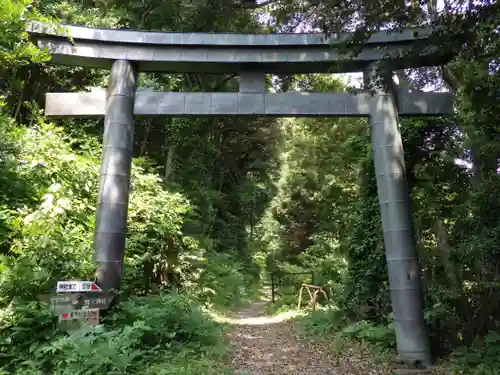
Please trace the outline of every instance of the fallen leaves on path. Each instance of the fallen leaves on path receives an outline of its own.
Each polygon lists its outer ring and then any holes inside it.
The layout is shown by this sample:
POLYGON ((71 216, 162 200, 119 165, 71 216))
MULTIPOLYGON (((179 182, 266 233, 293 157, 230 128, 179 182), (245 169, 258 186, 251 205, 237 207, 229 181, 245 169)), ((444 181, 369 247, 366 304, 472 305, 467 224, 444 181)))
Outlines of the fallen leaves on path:
POLYGON ((238 375, 358 375, 387 375, 391 373, 385 368, 376 368, 368 357, 362 355, 360 351, 353 348, 344 350, 341 355, 330 353, 322 344, 312 342, 299 336, 295 323, 291 320, 287 320, 290 316, 267 317, 264 313, 265 302, 257 302, 247 309, 240 312, 236 318, 227 321, 234 325, 234 330, 228 337, 231 343, 231 351, 228 366, 238 375))

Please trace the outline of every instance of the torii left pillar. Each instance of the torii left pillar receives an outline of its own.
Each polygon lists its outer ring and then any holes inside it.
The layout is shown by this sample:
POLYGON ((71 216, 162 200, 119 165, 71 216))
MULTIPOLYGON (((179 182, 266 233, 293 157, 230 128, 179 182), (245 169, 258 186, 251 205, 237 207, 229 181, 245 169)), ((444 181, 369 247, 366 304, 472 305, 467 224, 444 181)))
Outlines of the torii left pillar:
POLYGON ((94 236, 94 259, 98 266, 96 274, 97 282, 102 289, 106 291, 119 289, 122 276, 125 247, 131 166, 134 141, 134 104, 137 85, 137 70, 130 61, 118 60, 113 62, 108 84, 104 126, 103 147, 102 151, 98 198, 94 236))

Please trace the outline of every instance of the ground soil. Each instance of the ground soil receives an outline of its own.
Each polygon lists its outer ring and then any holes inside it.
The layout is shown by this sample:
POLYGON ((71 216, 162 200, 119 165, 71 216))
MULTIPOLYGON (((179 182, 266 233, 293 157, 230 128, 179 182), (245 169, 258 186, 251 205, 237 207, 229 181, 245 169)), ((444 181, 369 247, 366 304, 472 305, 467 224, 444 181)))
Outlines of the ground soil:
POLYGON ((231 347, 227 365, 235 375, 351 375, 387 375, 393 373, 385 366, 377 365, 365 354, 355 348, 350 348, 335 354, 324 344, 313 342, 301 335, 296 324, 290 315, 266 316, 265 311, 266 301, 258 301, 235 314, 232 318, 226 321, 235 327, 229 335, 231 347))

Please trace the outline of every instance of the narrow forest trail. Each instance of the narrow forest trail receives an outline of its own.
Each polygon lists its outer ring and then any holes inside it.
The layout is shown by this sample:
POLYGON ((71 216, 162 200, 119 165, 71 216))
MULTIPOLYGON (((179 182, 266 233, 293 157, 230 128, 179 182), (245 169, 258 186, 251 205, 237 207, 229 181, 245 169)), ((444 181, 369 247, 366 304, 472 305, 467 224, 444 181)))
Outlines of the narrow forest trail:
POLYGON ((353 349, 347 349, 339 356, 331 353, 321 344, 312 342, 300 336, 295 322, 291 319, 292 313, 275 316, 266 316, 265 311, 266 301, 261 300, 236 313, 234 317, 226 321, 234 327, 230 335, 230 354, 228 360, 228 366, 235 375, 343 375, 370 374, 377 375, 388 374, 387 369, 377 369, 370 363, 369 359, 363 357, 353 349))

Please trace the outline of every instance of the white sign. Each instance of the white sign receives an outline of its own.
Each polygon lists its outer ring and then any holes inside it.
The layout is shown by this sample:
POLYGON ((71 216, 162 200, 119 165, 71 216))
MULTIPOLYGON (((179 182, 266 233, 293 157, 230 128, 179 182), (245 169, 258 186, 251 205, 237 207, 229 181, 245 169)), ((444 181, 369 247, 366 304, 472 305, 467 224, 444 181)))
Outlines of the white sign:
POLYGON ((82 309, 80 310, 73 310, 68 312, 64 312, 59 314, 59 322, 65 322, 77 320, 83 321, 90 325, 95 325, 99 324, 99 309, 82 309))
POLYGON ((91 281, 57 281, 57 287, 56 292, 95 292, 103 291, 98 285, 91 281))

